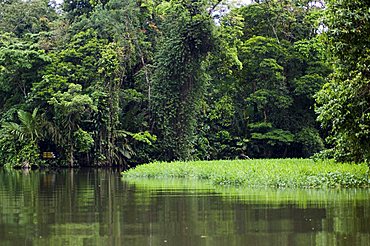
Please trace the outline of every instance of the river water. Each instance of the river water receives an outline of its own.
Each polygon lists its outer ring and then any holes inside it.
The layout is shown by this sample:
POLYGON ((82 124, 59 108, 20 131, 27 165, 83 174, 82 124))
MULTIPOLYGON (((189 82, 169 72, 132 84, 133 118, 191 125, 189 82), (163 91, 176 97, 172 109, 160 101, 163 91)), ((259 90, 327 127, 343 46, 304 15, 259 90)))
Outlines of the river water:
POLYGON ((0 170, 0 245, 59 245, 127 245, 131 246, 140 245, 192 245, 228 246, 235 245, 370 245, 370 189, 349 190, 253 189, 222 188, 193 181, 169 180, 123 180, 117 171, 98 169, 77 169, 75 170, 43 171, 12 171, 0 170))

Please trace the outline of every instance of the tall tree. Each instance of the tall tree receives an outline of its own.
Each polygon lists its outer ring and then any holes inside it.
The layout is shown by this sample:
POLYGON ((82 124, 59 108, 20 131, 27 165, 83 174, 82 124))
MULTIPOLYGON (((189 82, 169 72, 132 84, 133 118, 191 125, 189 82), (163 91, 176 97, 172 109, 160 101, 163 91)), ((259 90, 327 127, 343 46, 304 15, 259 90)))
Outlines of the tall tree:
POLYGON ((10 1, 0 1, 0 32, 9 33, 13 33, 17 37, 23 37, 27 34, 36 34, 42 32, 46 32, 50 30, 52 21, 56 19, 57 16, 54 9, 49 5, 49 1, 45 0, 32 0, 28 1, 16 0, 10 1))
POLYGON ((201 1, 172 1, 170 2, 163 2, 159 7, 161 8, 163 19, 160 29, 163 34, 158 44, 158 50, 156 54, 156 66, 154 74, 153 97, 154 99, 153 108, 155 116, 155 132, 159 137, 160 154, 159 158, 168 160, 181 159, 189 159, 192 148, 192 142, 195 124, 195 117, 198 107, 197 103, 201 95, 204 82, 202 66, 202 62, 212 48, 213 44, 212 26, 213 24, 209 14, 206 9, 207 6, 201 1))
POLYGON ((368 37, 370 33, 370 25, 368 21, 370 17, 369 9, 370 3, 366 1, 362 1, 356 0, 352 1, 346 0, 336 1, 330 0, 325 2, 327 7, 325 19, 327 42, 331 51, 334 68, 334 72, 330 78, 330 80, 318 94, 317 97, 319 120, 330 132, 328 142, 332 144, 334 157, 338 160, 359 162, 363 161, 370 162, 370 72, 370 41, 368 37))
POLYGON ((320 20, 320 13, 323 7, 323 1, 301 0, 256 0, 256 4, 252 4, 245 7, 241 8, 241 12, 247 21, 244 28, 245 39, 256 35, 274 38, 278 41, 285 40, 293 43, 300 40, 314 38, 317 34, 317 24, 320 20))
POLYGON ((41 72, 44 67, 50 62, 50 60, 45 51, 39 48, 38 45, 30 41, 26 41, 15 37, 10 34, 3 34, 0 41, 0 96, 1 94, 0 103, 0 114, 3 114, 10 110, 14 106, 19 105, 26 102, 26 99, 31 90, 33 83, 39 81, 42 75, 41 72))
POLYGON ((313 108, 314 102, 313 96, 321 87, 330 70, 325 62, 324 50, 316 37, 320 28, 318 18, 323 10, 320 6, 301 0, 289 1, 263 1, 233 10, 221 19, 218 39, 223 48, 213 53, 210 60, 209 72, 211 79, 208 89, 208 101, 204 102, 205 115, 202 119, 202 127, 199 131, 198 146, 199 153, 207 153, 208 158, 232 158, 245 156, 258 157, 310 156, 323 148, 323 144, 318 131, 313 108))

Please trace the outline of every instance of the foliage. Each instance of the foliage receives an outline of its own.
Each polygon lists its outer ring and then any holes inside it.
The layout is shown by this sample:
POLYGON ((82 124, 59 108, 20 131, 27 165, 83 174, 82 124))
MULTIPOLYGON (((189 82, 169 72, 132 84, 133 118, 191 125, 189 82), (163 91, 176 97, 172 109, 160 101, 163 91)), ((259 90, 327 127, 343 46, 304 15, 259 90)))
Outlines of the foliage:
POLYGON ((85 153, 89 151, 90 151, 94 144, 94 140, 91 135, 87 132, 79 128, 78 130, 74 132, 74 136, 73 136, 76 140, 76 148, 77 148, 79 152, 85 153))
MULTIPOLYGON (((299 157, 311 155, 323 147, 313 148, 311 152, 304 150, 299 136, 304 129, 319 129, 315 121, 316 117, 313 109, 314 101, 314 95, 321 87, 325 83, 325 79, 331 71, 326 59, 325 50, 317 34, 319 29, 319 17, 323 11, 317 6, 312 6, 306 1, 260 1, 260 2, 232 10, 220 21, 220 25, 217 29, 218 36, 216 51, 209 58, 207 70, 209 74, 206 97, 202 105, 202 114, 199 118, 200 123, 198 128, 195 153, 201 159, 214 159, 256 157, 299 157), (254 126, 265 123, 270 129, 261 133, 254 126)), ((316 136, 321 138, 321 132, 316 136)))
POLYGON ((315 4, 308 0, 290 0, 288 1, 254 1, 259 4, 252 4, 240 9, 240 11, 245 18, 249 20, 244 27, 243 31, 246 39, 253 37, 252 35, 269 37, 274 38, 278 41, 282 40, 286 40, 293 43, 303 39, 309 39, 317 35, 318 25, 322 13, 321 9, 324 1, 315 1, 315 4))
POLYGON ((318 106, 316 110, 319 115, 318 119, 326 129, 330 130, 328 141, 333 147, 334 157, 338 160, 361 162, 365 161, 369 162, 370 145, 369 132, 370 123, 369 102, 369 73, 368 69, 369 63, 369 50, 370 44, 367 36, 370 32, 368 22, 369 14, 368 10, 369 6, 368 2, 358 1, 328 1, 325 19, 325 23, 328 29, 326 33, 326 42, 328 43, 334 63, 334 73, 331 75, 330 80, 317 95, 317 99, 318 106))
POLYGON ((192 141, 195 124, 195 114, 198 107, 197 102, 201 97, 202 88, 204 83, 204 77, 202 69, 202 62, 212 47, 212 29, 211 20, 204 6, 200 1, 174 2, 164 2, 158 7, 163 16, 161 28, 163 35, 158 43, 159 47, 156 56, 156 68, 153 76, 153 104, 155 132, 158 137, 158 145, 161 150, 159 158, 167 160, 182 159, 189 159, 192 147, 192 141))
POLYGON ((316 153, 318 153, 324 149, 324 144, 322 138, 321 138, 319 133, 316 129, 312 128, 303 128, 295 137, 295 141, 301 145, 302 152, 302 156, 305 157, 309 157, 316 153))
POLYGON ((306 159, 264 159, 266 160, 207 161, 185 162, 156 162, 138 166, 122 173, 124 177, 170 178, 181 178, 205 180, 217 185, 247 186, 260 187, 289 187, 312 188, 360 187, 370 187, 368 176, 369 169, 365 164, 355 165, 346 163, 340 164, 330 160, 316 162, 306 159))
POLYGON ((14 0, 0 2, 0 121, 5 126, 2 145, 4 159, 15 161, 23 146, 28 153, 56 152, 57 159, 45 161, 56 166, 110 166, 117 165, 126 167, 157 160, 167 160, 308 157, 327 147, 335 147, 324 154, 332 153, 338 160, 363 161, 368 159, 368 125, 367 64, 366 37, 367 25, 361 23, 367 19, 366 4, 356 1, 349 7, 349 1, 328 1, 326 11, 322 1, 295 0, 281 1, 256 1, 244 6, 231 7, 222 13, 226 6, 218 1, 167 1, 137 0, 69 1, 59 6, 44 0, 21 1, 14 0), (19 112, 31 112, 37 107, 40 122, 30 122, 29 129, 42 129, 42 135, 26 133, 19 112), (317 110, 322 126, 328 127, 326 132, 317 124, 314 109, 315 99, 318 104, 317 110), (320 93, 316 94, 328 80, 329 75, 332 71, 331 62, 335 63, 333 75, 320 93), (10 136, 11 128, 17 128, 24 135, 10 136), (328 146, 323 146, 322 138, 328 136, 328 146), (331 53, 325 48, 324 43, 331 45, 331 53))
POLYGON ((20 123, 12 122, 4 122, 0 131, 1 135, 0 140, 0 159, 4 166, 28 168, 32 166, 37 166, 44 163, 40 158, 40 150, 38 144, 43 138, 43 118, 38 114, 38 110, 37 108, 31 113, 22 110, 18 111, 18 119, 20 123))
POLYGON ((249 152, 253 154, 253 156, 264 158, 262 157, 275 157, 276 153, 280 150, 281 151, 287 151, 287 147, 292 143, 294 139, 294 135, 287 131, 280 129, 273 128, 271 123, 260 122, 262 123, 254 123, 249 125, 251 136, 251 146, 249 152))
POLYGON ((29 34, 36 34, 42 32, 46 32, 50 30, 51 25, 52 21, 56 19, 57 16, 54 9, 49 5, 49 1, 43 0, 34 0, 25 2, 21 0, 13 0, 11 1, 0 1, 0 8, 1 9, 0 16, 0 33, 11 33, 18 37, 23 37, 29 34))
POLYGON ((1 97, 0 102, 0 113, 4 113, 13 106, 19 104, 24 103, 28 94, 31 90, 32 84, 40 79, 40 72, 50 60, 43 50, 31 42, 13 37, 11 34, 3 34, 0 43, 0 93, 1 97))

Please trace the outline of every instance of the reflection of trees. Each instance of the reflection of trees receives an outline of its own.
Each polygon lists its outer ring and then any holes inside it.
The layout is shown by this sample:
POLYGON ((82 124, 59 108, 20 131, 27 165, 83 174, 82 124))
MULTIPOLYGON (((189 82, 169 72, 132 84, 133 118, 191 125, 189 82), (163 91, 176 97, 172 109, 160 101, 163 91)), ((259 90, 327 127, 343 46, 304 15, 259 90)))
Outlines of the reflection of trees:
POLYGON ((348 191, 293 190, 289 191, 273 190, 252 190, 232 196, 226 193, 216 192, 212 187, 197 189, 195 185, 188 191, 185 186, 160 187, 151 185, 129 184, 120 180, 119 175, 112 170, 80 169, 81 170, 42 171, 32 171, 28 173, 0 170, 0 236, 2 245, 152 245, 163 245, 165 240, 170 245, 259 245, 331 245, 344 244, 348 241, 353 245, 367 245, 370 241, 368 223, 370 216, 369 190, 348 191), (281 199, 285 191, 290 199, 281 199))

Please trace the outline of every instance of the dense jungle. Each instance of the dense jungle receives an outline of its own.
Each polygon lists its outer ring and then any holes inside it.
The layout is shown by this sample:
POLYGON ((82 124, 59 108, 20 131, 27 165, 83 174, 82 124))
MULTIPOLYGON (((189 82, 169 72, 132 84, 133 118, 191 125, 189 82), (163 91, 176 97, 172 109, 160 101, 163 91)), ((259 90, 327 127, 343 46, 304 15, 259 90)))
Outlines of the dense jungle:
POLYGON ((73 0, 61 3, 45 0, 0 0, 0 166, 17 167, 34 167, 119 166, 126 168, 153 161, 279 158, 333 158, 338 161, 355 162, 369 162, 370 154, 370 15, 368 2, 356 0, 320 1, 298 0, 264 0, 249 2, 239 2, 212 0, 73 0))

